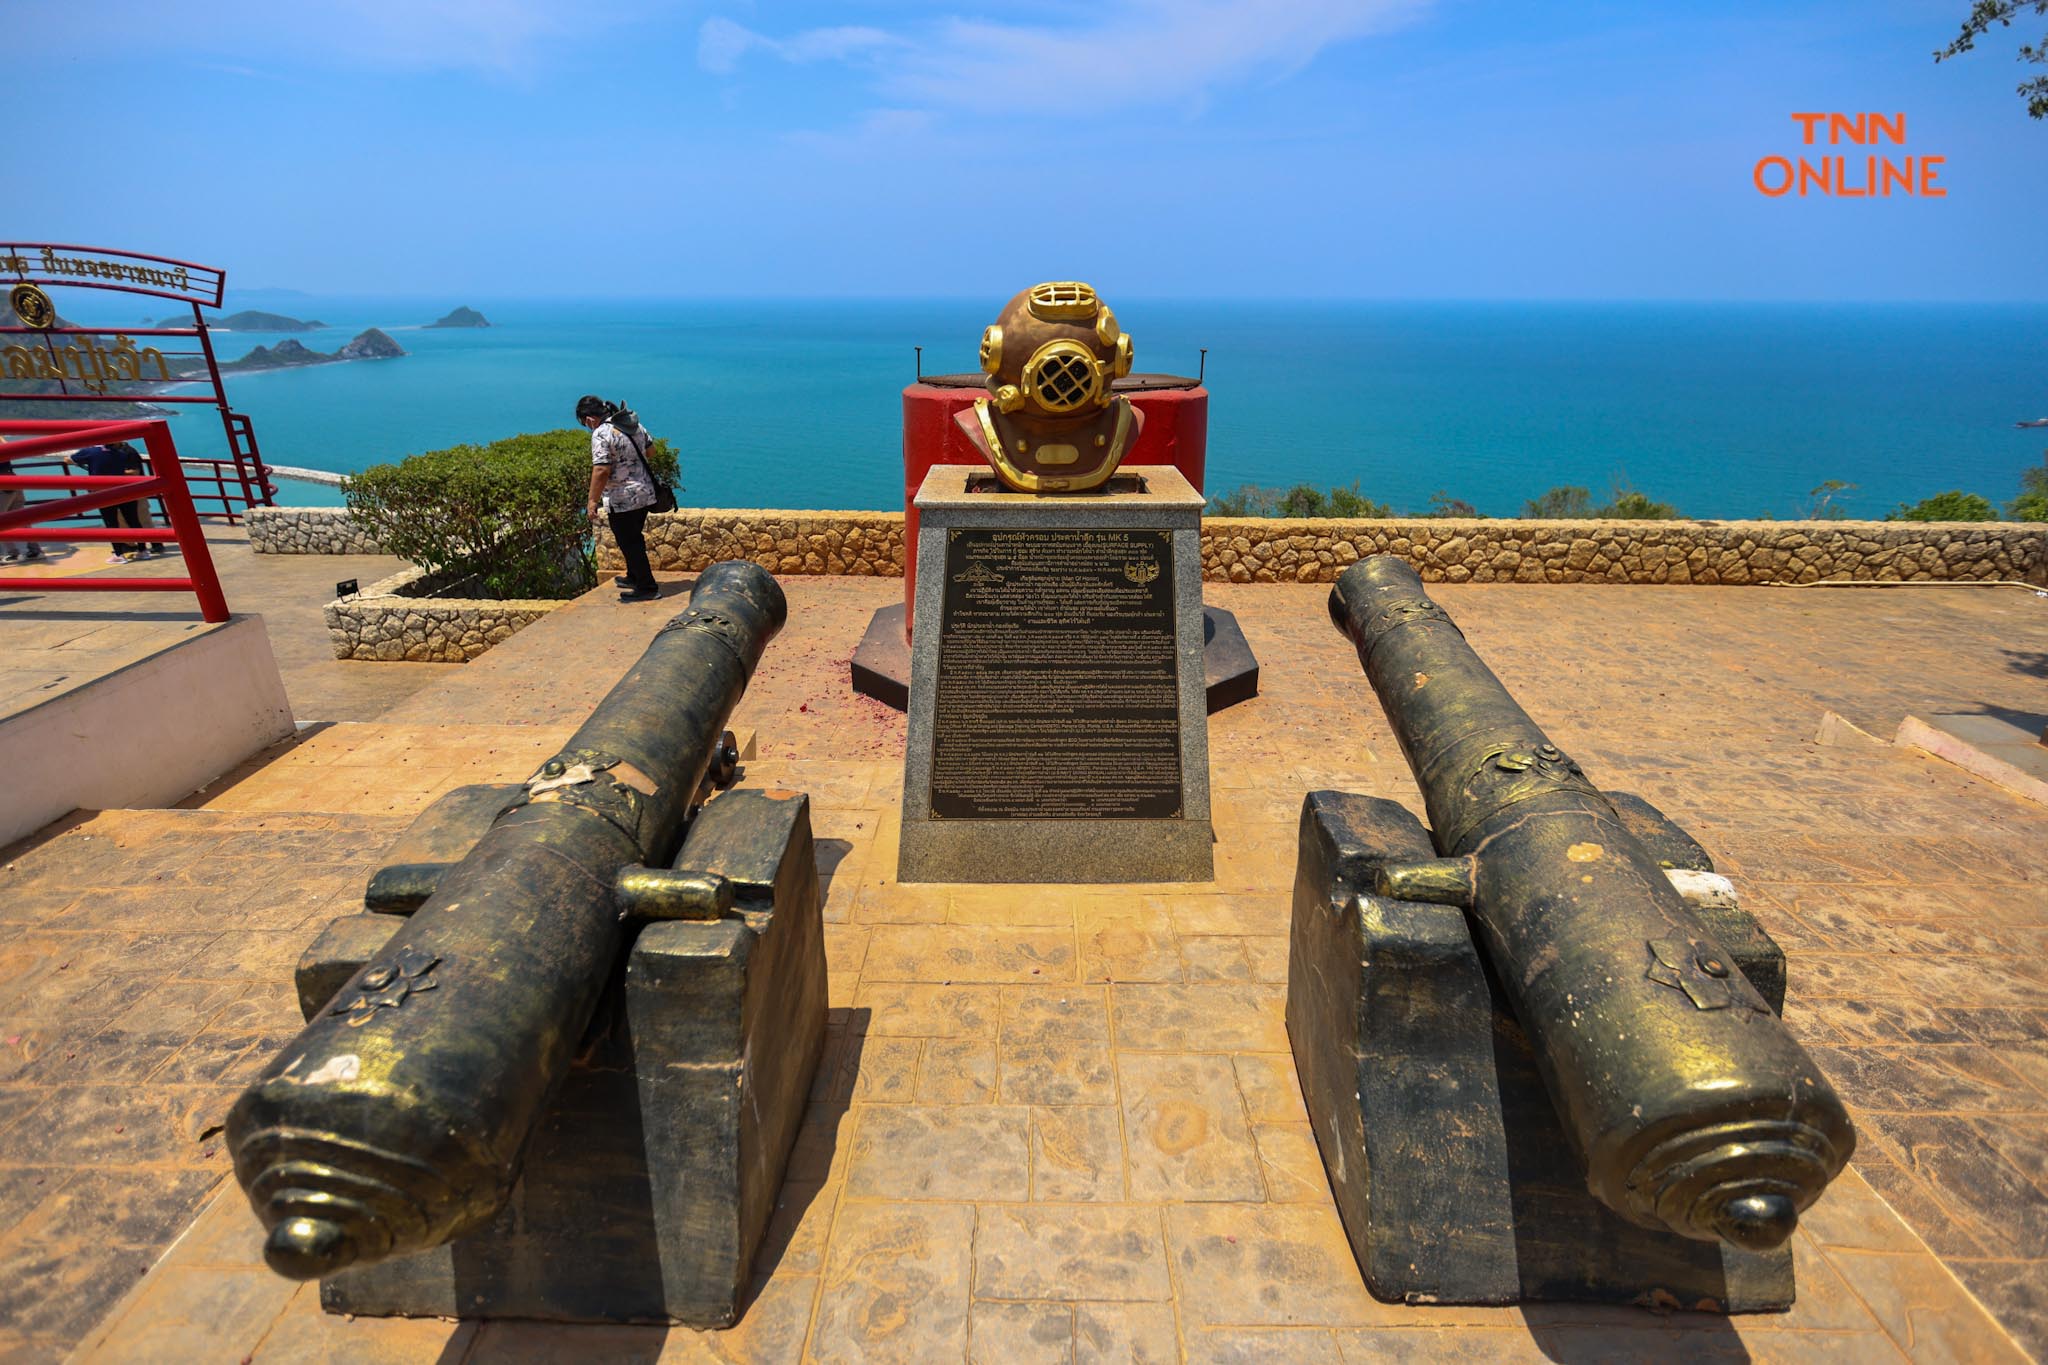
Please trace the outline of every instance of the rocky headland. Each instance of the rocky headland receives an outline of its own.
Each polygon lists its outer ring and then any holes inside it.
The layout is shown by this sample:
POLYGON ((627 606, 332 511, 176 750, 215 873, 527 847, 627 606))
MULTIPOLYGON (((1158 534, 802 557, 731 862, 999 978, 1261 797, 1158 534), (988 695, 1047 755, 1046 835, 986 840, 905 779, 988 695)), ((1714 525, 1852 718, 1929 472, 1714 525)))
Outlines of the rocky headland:
MULTIPOLYGON (((286 333, 325 330, 330 325, 318 320, 300 320, 285 315, 255 310, 242 310, 225 316, 209 324, 211 330, 227 332, 259 332, 286 333)), ((152 325, 160 327, 183 327, 192 325, 189 316, 180 315, 163 319, 152 325)))
POLYGON ((223 363, 221 368, 224 373, 299 367, 353 360, 395 358, 407 354, 384 331, 371 327, 331 354, 313 350, 295 340, 281 341, 272 347, 258 346, 239 359, 223 363))

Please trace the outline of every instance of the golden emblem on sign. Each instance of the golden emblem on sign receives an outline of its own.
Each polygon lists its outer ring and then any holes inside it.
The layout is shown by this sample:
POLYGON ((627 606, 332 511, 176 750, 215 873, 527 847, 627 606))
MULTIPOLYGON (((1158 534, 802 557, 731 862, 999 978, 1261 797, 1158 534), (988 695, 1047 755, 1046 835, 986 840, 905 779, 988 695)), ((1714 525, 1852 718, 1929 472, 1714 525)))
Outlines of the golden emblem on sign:
POLYGON ((57 320, 57 314, 48 296, 37 285, 22 283, 14 286, 9 295, 10 306, 24 326, 40 330, 53 326, 57 320))
POLYGON ((1149 584, 1159 577, 1161 570, 1158 561, 1127 562, 1123 567, 1123 573, 1127 580, 1134 584, 1143 585, 1149 584))

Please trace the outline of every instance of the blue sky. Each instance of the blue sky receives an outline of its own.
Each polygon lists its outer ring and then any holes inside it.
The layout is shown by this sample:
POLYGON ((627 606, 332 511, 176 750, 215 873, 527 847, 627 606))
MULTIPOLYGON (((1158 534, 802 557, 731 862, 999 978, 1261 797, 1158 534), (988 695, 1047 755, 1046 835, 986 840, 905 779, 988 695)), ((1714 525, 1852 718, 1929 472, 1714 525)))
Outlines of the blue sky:
POLYGON ((1484 3, 1479 0, 1052 0, 1001 9, 911 0, 814 4, 566 0, 216 0, 197 7, 115 0, 7 0, 6 202, 0 233, 160 252, 228 266, 232 284, 335 293, 477 296, 896 295, 1002 297, 1036 277, 1086 277, 1115 297, 2048 300, 2048 124, 2024 116, 2014 51, 2038 20, 1937 68, 1929 54, 1954 34, 1968 0, 1484 3), (1758 158, 1801 151, 1794 110, 1905 112, 1909 154, 1943 156, 1944 200, 1765 199, 1750 182, 1758 158))

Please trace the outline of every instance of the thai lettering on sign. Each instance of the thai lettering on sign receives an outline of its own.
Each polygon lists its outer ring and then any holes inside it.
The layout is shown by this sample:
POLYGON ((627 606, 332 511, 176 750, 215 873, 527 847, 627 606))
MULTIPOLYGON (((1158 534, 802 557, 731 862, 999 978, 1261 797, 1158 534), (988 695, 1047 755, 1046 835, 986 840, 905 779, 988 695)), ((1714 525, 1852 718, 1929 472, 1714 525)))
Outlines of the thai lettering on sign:
POLYGON ((28 255, 15 250, 0 255, 0 269, 23 279, 32 274, 110 280, 137 286, 209 295, 215 291, 211 281, 195 281, 187 267, 165 263, 158 264, 60 254, 54 247, 27 248, 28 255))

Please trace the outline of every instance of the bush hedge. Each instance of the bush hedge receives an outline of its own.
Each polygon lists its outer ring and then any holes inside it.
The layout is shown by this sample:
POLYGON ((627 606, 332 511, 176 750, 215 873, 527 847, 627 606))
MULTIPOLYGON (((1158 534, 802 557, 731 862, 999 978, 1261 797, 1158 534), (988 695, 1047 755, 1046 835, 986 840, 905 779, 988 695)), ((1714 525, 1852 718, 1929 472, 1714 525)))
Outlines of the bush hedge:
POLYGON ((1365 497, 1355 482, 1348 487, 1333 488, 1326 493, 1309 484, 1300 484, 1288 489, 1244 485, 1233 491, 1210 499, 1206 510, 1208 515, 1226 517, 1283 518, 1381 518, 1393 515, 1389 507, 1365 497))
POLYGON ((1934 522, 1985 522, 1997 520, 1997 511, 1989 501, 1980 495, 1957 490, 1948 490, 1911 505, 1902 505, 1883 519, 1890 521, 1934 522))
MULTIPOLYGON (((561 430, 520 435, 483 445, 459 445, 373 466, 343 482, 349 513, 390 552, 440 578, 467 580, 464 594, 499 600, 567 598, 591 588, 597 578, 588 522, 584 514, 590 475, 590 439, 587 430, 561 430)), ((675 451, 658 439, 650 451, 649 463, 664 479, 675 480, 675 451)))

